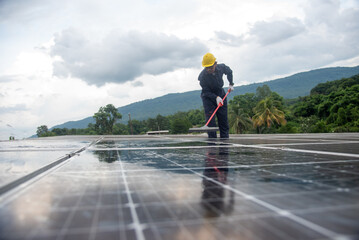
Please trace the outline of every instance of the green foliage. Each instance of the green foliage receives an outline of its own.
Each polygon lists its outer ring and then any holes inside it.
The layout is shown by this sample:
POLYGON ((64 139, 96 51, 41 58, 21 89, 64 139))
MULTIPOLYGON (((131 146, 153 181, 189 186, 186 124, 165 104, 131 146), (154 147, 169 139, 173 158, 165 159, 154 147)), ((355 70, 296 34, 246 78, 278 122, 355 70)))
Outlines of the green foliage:
POLYGON ((359 83, 359 75, 356 75, 350 78, 342 78, 341 80, 337 80, 324 83, 321 83, 316 86, 311 90, 310 95, 320 94, 323 95, 327 95, 331 93, 336 91, 345 89, 354 85, 358 85, 359 83))
MULTIPOLYGON (((356 131, 355 123, 359 116, 359 75, 356 75, 350 78, 319 84, 311 90, 311 95, 301 99, 297 102, 293 108, 294 115, 298 117, 315 117, 318 119, 312 124, 312 129, 308 132, 320 132, 343 131, 356 131)), ((309 131, 305 130, 302 131, 309 131)))
POLYGON ((36 132, 38 137, 40 137, 42 135, 47 133, 48 131, 48 127, 46 125, 42 125, 38 127, 36 132))
POLYGON ((329 131, 329 129, 324 120, 322 120, 318 121, 317 123, 315 123, 314 127, 311 131, 311 133, 325 133, 329 131))
POLYGON ((343 125, 345 125, 347 122, 348 121, 347 114, 344 108, 342 107, 341 107, 338 109, 336 121, 335 122, 338 126, 343 125))
POLYGON ((275 105, 277 109, 283 111, 284 109, 284 98, 277 93, 275 92, 271 92, 270 96, 269 97, 270 99, 274 99, 272 100, 277 104, 275 105))
POLYGON ((171 133, 173 134, 188 133, 189 128, 192 126, 191 122, 186 118, 176 118, 172 120, 171 125, 171 133))
POLYGON ((303 98, 300 98, 300 101, 295 104, 293 114, 297 117, 308 117, 313 115, 317 113, 317 107, 321 102, 323 98, 321 95, 315 95, 313 96, 307 96, 303 98))
POLYGON ((201 110, 197 109, 198 110, 191 110, 187 112, 187 117, 191 124, 194 125, 203 125, 205 124, 204 109, 202 108, 201 110))
POLYGON ((59 136, 63 135, 67 135, 67 130, 69 129, 65 128, 55 128, 51 130, 55 135, 59 136))
POLYGON ((109 104, 104 107, 100 107, 100 108, 98 112, 94 114, 93 118, 94 118, 96 122, 95 125, 95 130, 100 134, 112 134, 113 132, 113 127, 116 121, 117 120, 122 118, 122 116, 112 104, 109 104))
POLYGON ((50 132, 52 131, 49 131, 47 126, 46 125, 42 125, 38 127, 36 132, 38 137, 45 137, 54 136, 57 134, 50 132))
POLYGON ((128 127, 128 125, 120 123, 118 123, 114 125, 113 130, 113 134, 116 135, 126 135, 130 134, 128 127))
MULTIPOLYGON (((341 67, 318 69, 292 75, 287 77, 274 80, 246 85, 236 86, 235 91, 228 95, 228 100, 231 100, 236 94, 255 93, 257 88, 262 86, 265 84, 269 86, 272 91, 277 93, 287 99, 292 99, 309 95, 311 89, 314 88, 317 84, 329 81, 333 81, 339 79, 351 77, 359 73, 359 66, 354 67, 341 67)), ((193 91, 182 93, 173 93, 163 96, 134 103, 118 108, 118 110, 124 117, 120 120, 116 122, 120 123, 127 124, 127 114, 131 112, 131 118, 139 120, 145 120, 149 118, 154 118, 159 114, 167 117, 179 111, 188 111, 192 109, 201 109, 202 103, 200 96, 200 90, 193 91)), ((95 123, 95 122, 92 116, 78 121, 70 121, 57 126, 59 128, 86 128, 89 123, 95 123)))
MULTIPOLYGON (((232 133, 311 133, 334 132, 359 132, 359 74, 350 78, 319 84, 313 88, 309 96, 301 97, 294 99, 285 99, 277 93, 272 91, 267 85, 259 86, 256 93, 247 93, 235 96, 229 102, 229 121, 232 133)), ((178 112, 174 114, 166 116, 158 115, 154 118, 150 118, 141 121, 134 119, 126 124, 114 122, 122 117, 111 104, 101 108, 95 115, 99 121, 94 124, 89 123, 88 128, 82 129, 55 128, 50 132, 45 124, 37 128, 38 136, 68 135, 89 134, 144 134, 148 131, 167 130, 174 134, 183 133, 187 133, 189 128, 193 126, 203 126, 205 123, 204 112, 203 108, 190 110, 186 112, 178 112)))
POLYGON ((233 112, 243 114, 250 116, 252 116, 254 115, 253 110, 258 100, 257 96, 253 93, 246 93, 246 94, 234 96, 234 98, 233 99, 229 101, 229 106, 230 112, 233 112))
POLYGON ((258 102, 254 110, 255 115, 252 118, 253 123, 255 128, 256 127, 258 130, 263 128, 262 127, 266 128, 270 128, 274 122, 280 125, 285 125, 286 123, 285 115, 283 111, 282 111, 278 109, 283 107, 282 106, 281 102, 271 97, 266 97, 258 102))
POLYGON ((256 92, 256 96, 258 100, 262 100, 268 97, 270 97, 272 92, 268 86, 268 85, 265 84, 262 86, 257 87, 256 92))
POLYGON ((293 122, 288 122, 287 124, 283 125, 280 126, 278 130, 278 133, 298 133, 299 131, 299 125, 293 122))
POLYGON ((147 128, 149 131, 153 131, 168 130, 170 125, 169 119, 161 115, 157 115, 157 117, 155 118, 150 118, 145 121, 146 123, 147 128))
POLYGON ((309 133, 313 132, 313 129, 317 121, 318 123, 319 119, 317 116, 313 115, 309 117, 298 117, 296 121, 295 122, 299 124, 300 128, 300 132, 305 133, 309 133))
MULTIPOLYGON (((132 131, 130 128, 130 133, 134 135, 145 134, 148 130, 147 126, 146 125, 146 121, 141 121, 135 119, 131 120, 132 131)), ((130 123, 127 124, 130 126, 130 123)))
POLYGON ((230 108, 229 117, 230 132, 238 134, 241 133, 241 134, 251 129, 252 127, 253 122, 252 121, 248 114, 241 112, 241 109, 237 108, 230 108))

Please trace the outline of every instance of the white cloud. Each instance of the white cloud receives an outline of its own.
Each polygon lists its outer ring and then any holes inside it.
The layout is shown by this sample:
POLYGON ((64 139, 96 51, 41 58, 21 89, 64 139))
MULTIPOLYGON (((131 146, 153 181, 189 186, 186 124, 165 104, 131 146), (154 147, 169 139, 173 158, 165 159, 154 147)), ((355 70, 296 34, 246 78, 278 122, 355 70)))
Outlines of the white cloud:
POLYGON ((346 62, 352 66, 352 59, 359 55, 359 46, 356 42, 359 37, 359 9, 352 8, 348 9, 340 9, 340 2, 335 0, 329 1, 315 0, 317 1, 309 1, 304 7, 304 13, 303 20, 296 18, 281 18, 274 16, 264 21, 259 21, 253 24, 246 34, 238 36, 222 33, 217 35, 217 43, 221 45, 227 45, 236 46, 224 53, 227 55, 231 52, 233 56, 228 63, 234 69, 240 71, 235 71, 236 77, 246 82, 259 82, 272 79, 277 76, 287 75, 298 72, 322 67, 338 61, 346 62))
POLYGON ((24 111, 28 110, 28 109, 25 104, 19 104, 9 107, 0 107, 0 114, 5 113, 11 113, 15 112, 24 111))
POLYGON ((149 32, 143 33, 135 31, 124 33, 114 31, 101 42, 93 42, 82 35, 76 29, 68 29, 57 35, 54 41, 55 43, 51 51, 52 56, 60 56, 62 60, 54 63, 54 75, 60 77, 69 76, 78 77, 90 84, 94 84, 100 86, 110 82, 115 83, 123 83, 128 81, 132 81, 136 78, 144 74, 148 74, 157 75, 185 67, 189 68, 197 64, 200 60, 203 53, 207 51, 205 45, 194 39, 188 40, 183 40, 173 35, 169 36, 161 33, 149 32))
POLYGON ((268 45, 280 42, 295 36, 304 32, 305 28, 304 24, 298 19, 292 18, 288 18, 280 21, 279 20, 271 21, 262 21, 255 23, 250 31, 250 35, 258 42, 262 45, 268 45))
POLYGON ((200 69, 189 69, 184 68, 171 72, 169 72, 155 76, 146 74, 136 79, 136 84, 137 82, 142 83, 137 86, 133 86, 133 84, 129 82, 124 83, 120 84, 107 84, 104 88, 108 89, 108 94, 115 99, 117 99, 118 104, 115 106, 123 106, 135 101, 153 98, 164 95, 168 93, 172 93, 189 91, 200 88, 198 81, 198 76, 200 69))
POLYGON ((227 0, 220 1, 214 0, 149 0, 118 1, 113 0, 43 1, 38 0, 20 1, 0 0, 0 51, 3 55, 0 59, 0 130, 2 138, 15 131, 21 138, 34 134, 38 125, 46 124, 50 127, 71 120, 75 120, 90 116, 101 106, 111 103, 117 107, 148 98, 154 98, 165 94, 200 89, 197 79, 201 66, 201 56, 208 51, 213 52, 218 60, 233 68, 235 85, 268 80, 306 70, 335 65, 352 66, 359 64, 359 2, 355 0, 257 0, 249 1, 227 0))

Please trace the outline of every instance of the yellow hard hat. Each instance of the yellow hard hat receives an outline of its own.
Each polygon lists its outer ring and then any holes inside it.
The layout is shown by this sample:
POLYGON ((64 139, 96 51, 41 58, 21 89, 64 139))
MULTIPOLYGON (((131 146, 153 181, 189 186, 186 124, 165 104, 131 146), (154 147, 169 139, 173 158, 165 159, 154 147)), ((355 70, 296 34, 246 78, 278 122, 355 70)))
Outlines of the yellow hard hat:
POLYGON ((216 60, 216 59, 213 54, 209 53, 208 53, 203 56, 202 65, 204 67, 208 67, 213 66, 216 60))

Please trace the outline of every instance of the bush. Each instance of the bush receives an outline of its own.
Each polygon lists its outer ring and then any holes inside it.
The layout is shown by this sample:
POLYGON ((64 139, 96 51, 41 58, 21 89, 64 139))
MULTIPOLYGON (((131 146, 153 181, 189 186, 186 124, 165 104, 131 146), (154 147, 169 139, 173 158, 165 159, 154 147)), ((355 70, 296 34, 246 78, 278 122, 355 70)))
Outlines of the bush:
POLYGON ((310 132, 313 133, 324 133, 329 132, 329 128, 328 127, 322 119, 321 121, 317 122, 311 130, 310 132))
POLYGON ((171 133, 176 134, 184 133, 188 133, 189 128, 192 126, 191 122, 186 118, 176 118, 178 119, 174 119, 171 124, 171 130, 170 128, 171 133))
POLYGON ((298 128, 297 124, 296 124, 292 122, 288 122, 287 124, 283 126, 283 125, 278 129, 278 133, 299 133, 298 128))

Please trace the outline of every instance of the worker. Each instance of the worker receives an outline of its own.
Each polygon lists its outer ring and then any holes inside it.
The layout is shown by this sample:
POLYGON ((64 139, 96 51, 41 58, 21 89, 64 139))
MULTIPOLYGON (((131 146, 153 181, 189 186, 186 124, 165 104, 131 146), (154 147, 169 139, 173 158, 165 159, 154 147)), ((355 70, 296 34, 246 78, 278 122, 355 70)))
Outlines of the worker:
MULTIPOLYGON (((224 64, 217 64, 216 59, 213 54, 208 53, 203 56, 202 65, 204 68, 199 75, 198 79, 202 88, 201 96, 205 113, 206 122, 207 122, 219 104, 223 104, 216 113, 218 125, 220 132, 220 138, 229 138, 228 108, 227 99, 223 100, 226 93, 223 88, 224 84, 223 78, 223 74, 225 74, 229 83, 229 87, 228 91, 233 91, 234 87, 232 70, 224 64)), ((208 138, 216 138, 218 134, 214 131, 208 133, 208 138)), ((208 125, 208 127, 216 127, 215 117, 211 121, 208 125)))

